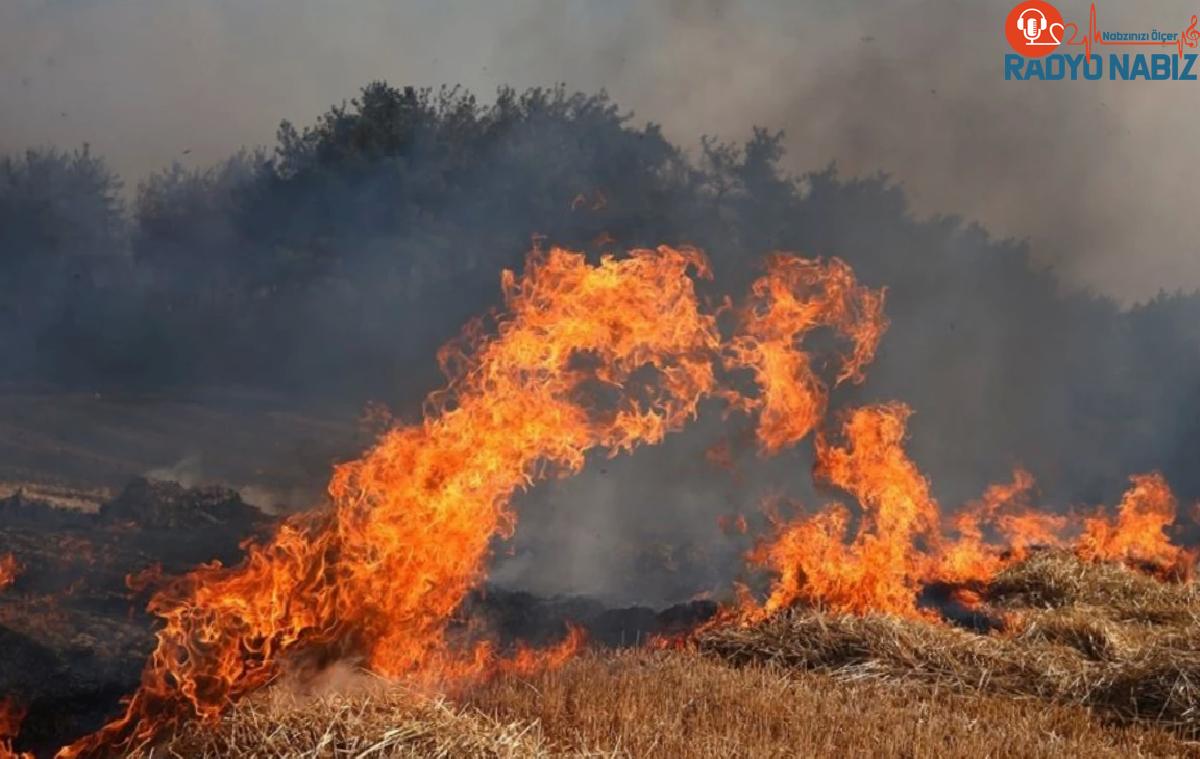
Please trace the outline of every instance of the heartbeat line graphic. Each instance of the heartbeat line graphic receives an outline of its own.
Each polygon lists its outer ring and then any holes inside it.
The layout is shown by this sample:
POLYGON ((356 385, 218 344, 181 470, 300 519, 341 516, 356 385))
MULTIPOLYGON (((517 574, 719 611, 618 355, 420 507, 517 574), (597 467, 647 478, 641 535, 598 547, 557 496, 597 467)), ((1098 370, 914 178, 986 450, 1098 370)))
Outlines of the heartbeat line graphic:
POLYGON ((1200 46, 1200 33, 1197 15, 1192 15, 1188 26, 1173 39, 1161 40, 1105 40, 1098 26, 1096 4, 1092 3, 1090 7, 1087 33, 1081 37, 1077 23, 1069 22, 1061 25, 1061 32, 1071 37, 1061 44, 1084 47, 1086 56, 1090 58, 1093 46, 1176 46, 1178 56, 1182 56, 1185 48, 1191 49, 1200 46))

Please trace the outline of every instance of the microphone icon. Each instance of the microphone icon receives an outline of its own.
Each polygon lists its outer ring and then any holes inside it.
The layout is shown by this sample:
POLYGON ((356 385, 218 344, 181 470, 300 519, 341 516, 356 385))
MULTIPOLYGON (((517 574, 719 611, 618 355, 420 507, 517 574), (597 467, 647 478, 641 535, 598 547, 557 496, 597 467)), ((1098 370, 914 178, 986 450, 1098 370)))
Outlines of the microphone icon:
POLYGON ((1040 37, 1042 32, 1047 26, 1047 20, 1044 13, 1040 10, 1036 8, 1029 8, 1022 12, 1017 21, 1017 26, 1022 32, 1028 44, 1033 44, 1040 37))
POLYGON ((1017 53, 1026 57, 1041 57, 1051 53, 1063 44, 1063 34, 1067 27, 1059 10, 1045 0, 1024 0, 1013 7, 1003 22, 1004 35, 1011 49, 1017 53))

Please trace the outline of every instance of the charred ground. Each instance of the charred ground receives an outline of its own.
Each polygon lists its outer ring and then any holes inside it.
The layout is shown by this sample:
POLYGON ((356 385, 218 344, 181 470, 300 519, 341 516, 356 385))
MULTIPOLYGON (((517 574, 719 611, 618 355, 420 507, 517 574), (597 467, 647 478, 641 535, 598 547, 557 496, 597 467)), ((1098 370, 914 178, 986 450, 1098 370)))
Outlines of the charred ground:
MULTIPOLYGON (((235 491, 218 487, 184 488, 176 483, 137 478, 93 512, 57 507, 20 492, 0 500, 0 556, 14 562, 13 580, 0 588, 0 691, 27 709, 18 749, 50 753, 73 738, 96 729, 119 710, 119 700, 137 687, 141 669, 153 647, 155 626, 145 604, 154 591, 203 562, 237 563, 242 557, 241 542, 269 535, 276 520, 244 502, 235 491)), ((639 646, 655 636, 680 635, 716 614, 714 602, 685 603, 661 610, 647 607, 613 608, 587 597, 546 598, 490 585, 473 593, 459 616, 506 647, 520 642, 541 647, 562 639, 569 623, 583 627, 597 645, 614 648, 639 646)))

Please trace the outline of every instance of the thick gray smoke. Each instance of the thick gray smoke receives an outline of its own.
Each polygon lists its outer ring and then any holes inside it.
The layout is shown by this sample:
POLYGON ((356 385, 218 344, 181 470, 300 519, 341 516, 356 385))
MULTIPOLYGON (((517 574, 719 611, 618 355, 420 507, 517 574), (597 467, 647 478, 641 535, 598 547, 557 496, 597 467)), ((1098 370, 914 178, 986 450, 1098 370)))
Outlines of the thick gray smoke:
MULTIPOLYGON (((886 3, 772 0, 739 2, 537 1, 410 3, 363 0, 350 9, 320 0, 264 0, 249 4, 202 0, 11 0, 0 9, 0 150, 91 142, 131 183, 174 160, 205 166, 246 145, 267 144, 280 117, 303 121, 373 79, 434 85, 455 81, 483 94, 500 85, 549 85, 560 81, 583 92, 607 88, 619 104, 663 125, 672 139, 692 146, 702 132, 740 139, 754 123, 787 130, 790 168, 807 171, 835 160, 845 173, 888 171, 904 184, 919 213, 956 213, 985 223, 996 234, 1032 239, 1034 260, 1057 267, 1068 286, 1086 285, 1129 302, 1165 289, 1200 287, 1200 261, 1189 247, 1199 231, 1188 183, 1200 149, 1188 136, 1198 108, 1187 83, 1021 83, 1002 80, 1002 23, 1012 4, 916 0, 886 3)), ((1101 4, 1100 23, 1107 29, 1182 28, 1196 8, 1184 0, 1162 0, 1149 4, 1101 4)), ((1087 3, 1074 0, 1058 5, 1068 19, 1087 20, 1087 3)))
MULTIPOLYGON (((1050 504, 1113 502, 1128 474, 1161 467, 1186 501, 1200 496, 1193 458, 1200 449, 1200 296, 1165 297, 1135 306, 1161 290, 1200 286, 1187 170, 1200 148, 1186 138, 1196 108, 1183 83, 1004 82, 1003 3, 903 2, 514 2, 411 4, 364 0, 350 7, 311 0, 89 0, 85 2, 13 0, 0 8, 0 154, 34 145, 93 145, 90 155, 0 165, 0 262, 7 276, 35 283, 0 301, 0 340, 21 381, 102 382, 134 390, 227 384, 295 394, 296 408, 381 397, 412 419, 422 393, 436 385, 432 353, 465 319, 496 302, 498 268, 517 265, 532 233, 581 248, 608 232, 622 245, 693 242, 709 248, 720 281, 736 296, 762 254, 776 247, 847 258, 869 286, 888 286, 892 328, 864 387, 839 390, 835 404, 897 399, 914 406, 911 451, 947 507, 972 497, 1020 463, 1034 472, 1050 504), (47 235, 30 210, 62 212, 41 178, 61 175, 67 187, 104 185, 94 208, 70 201, 72 235, 47 235), (479 103, 376 87, 360 106, 317 116, 376 78, 396 85, 458 83, 481 95, 479 103), (102 156, 128 180, 124 218, 94 156, 102 156), (637 117, 623 126, 601 102, 568 95, 606 90, 637 117), (114 250, 108 274, 82 274, 73 267, 97 248, 114 250), (493 89, 563 83, 563 94, 505 95, 491 111, 493 89), (604 208, 571 211, 572 195, 606 196, 604 208), (242 145, 278 145, 279 153, 245 153, 207 173, 242 145), (747 143, 743 150, 700 145, 705 134, 747 143), (282 117, 299 124, 272 137, 282 117)), ((520 500, 522 523, 511 556, 500 556, 496 580, 545 592, 592 592, 623 600, 675 601, 728 580, 744 543, 721 534, 718 516, 751 512, 774 490, 815 507, 837 494, 812 492, 807 444, 767 462, 713 410, 689 432, 631 458, 593 461, 582 476, 538 488, 520 500), (733 475, 705 463, 705 450, 726 439, 740 467, 733 475)), ((1182 26, 1192 11, 1174 0, 1151 8, 1103 7, 1100 22, 1114 29, 1182 26)), ((197 448, 161 451, 165 468, 197 448)))

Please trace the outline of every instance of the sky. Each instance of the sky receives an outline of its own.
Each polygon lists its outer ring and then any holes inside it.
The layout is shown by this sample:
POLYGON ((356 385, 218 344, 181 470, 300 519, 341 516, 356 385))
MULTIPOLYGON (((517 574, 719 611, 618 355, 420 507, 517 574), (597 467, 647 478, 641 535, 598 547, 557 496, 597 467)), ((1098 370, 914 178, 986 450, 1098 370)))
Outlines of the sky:
MULTIPOLYGON (((675 142, 694 148, 703 134, 743 140, 754 125, 785 130, 789 170, 799 173, 835 164, 847 176, 886 172, 904 186, 918 215, 956 214, 981 223, 998 236, 1027 239, 1037 265, 1053 267, 1067 288, 1088 288, 1132 303, 1166 291, 1200 289, 1200 222, 1191 188, 1200 146, 1191 136, 1200 110, 1200 82, 1004 82, 1003 74, 1005 2, 818 0, 665 0, 441 0, 3 0, 0 4, 0 152, 88 143, 124 177, 131 191, 145 175, 174 161, 200 168, 245 146, 270 145, 281 118, 303 125, 374 79, 417 85, 462 84, 486 99, 503 83, 519 88, 559 83, 588 92, 603 88, 640 123, 658 122, 675 142)), ((1139 4, 1098 3, 1099 25, 1111 31, 1180 30, 1200 8, 1182 0, 1154 0, 1139 4)), ((1058 2, 1064 18, 1087 21, 1087 2, 1058 2)))

